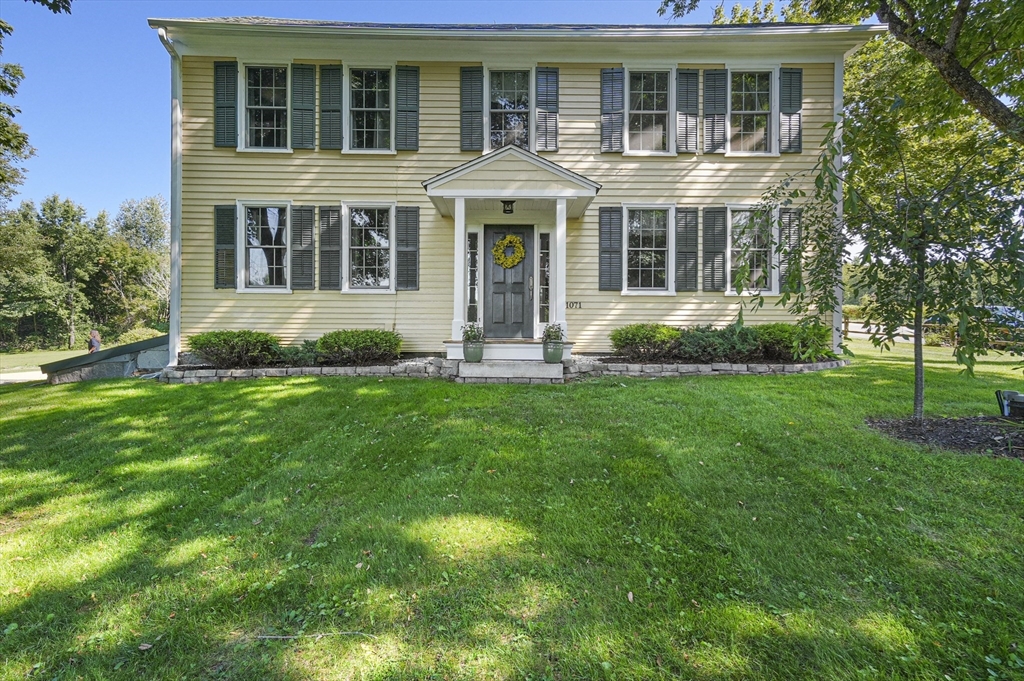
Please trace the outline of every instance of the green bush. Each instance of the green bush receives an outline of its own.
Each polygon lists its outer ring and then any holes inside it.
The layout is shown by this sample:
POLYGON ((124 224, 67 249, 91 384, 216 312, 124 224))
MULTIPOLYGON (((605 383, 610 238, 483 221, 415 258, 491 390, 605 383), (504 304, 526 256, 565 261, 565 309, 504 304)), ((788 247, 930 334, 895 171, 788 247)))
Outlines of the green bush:
POLYGON ((939 333, 930 333, 924 335, 923 343, 925 346, 934 347, 940 347, 944 345, 946 339, 944 335, 939 333))
POLYGON ((332 365, 362 365, 392 362, 399 359, 402 341, 401 335, 395 332, 377 329, 349 329, 330 332, 321 337, 315 345, 321 363, 332 365))
POLYGON ((121 335, 114 344, 117 345, 123 345, 137 342, 164 335, 164 333, 152 328, 140 327, 128 331, 121 335))
POLYGON ((218 368, 228 369, 233 368, 247 368, 267 366, 275 362, 279 355, 280 341, 276 336, 263 332, 244 330, 242 331, 214 331, 201 333, 191 336, 188 340, 189 349, 204 361, 218 368))
POLYGON ((759 360, 762 356, 757 333, 754 328, 733 324, 718 330, 710 325, 683 329, 677 342, 673 358, 680 362, 705 364, 719 362, 727 362, 742 363, 759 360))
POLYGON ((673 356, 675 345, 681 335, 679 330, 662 324, 654 323, 640 323, 617 328, 610 333, 610 340, 616 354, 622 356, 631 361, 647 361, 667 359, 673 356))
POLYGON ((859 305, 844 305, 842 309, 844 317, 845 317, 851 320, 861 320, 865 319, 865 314, 863 306, 859 305))
POLYGON ((780 323, 753 326, 759 340, 763 359, 770 362, 791 362, 795 360, 794 348, 802 328, 794 324, 780 323))
POLYGON ((293 367, 302 367, 315 366, 319 364, 319 358, 317 350, 317 341, 306 340, 298 345, 285 345, 278 348, 278 354, 276 363, 282 366, 293 367))

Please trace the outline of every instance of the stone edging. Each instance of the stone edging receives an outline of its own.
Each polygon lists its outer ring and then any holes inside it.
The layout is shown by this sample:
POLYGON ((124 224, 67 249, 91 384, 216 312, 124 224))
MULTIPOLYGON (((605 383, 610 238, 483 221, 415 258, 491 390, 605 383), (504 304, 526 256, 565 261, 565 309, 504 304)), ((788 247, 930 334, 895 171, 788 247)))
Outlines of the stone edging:
POLYGON ((407 359, 390 366, 271 368, 243 369, 201 369, 179 370, 170 368, 163 371, 158 380, 165 383, 178 384, 195 384, 270 377, 303 376, 337 376, 433 378, 472 383, 556 383, 600 376, 654 378, 688 376, 794 374, 833 369, 849 365, 849 360, 843 359, 813 363, 793 364, 737 364, 725 363, 703 364, 636 364, 592 361, 585 358, 576 358, 563 362, 563 379, 506 379, 498 378, 478 379, 460 378, 458 369, 461 361, 436 358, 407 359))

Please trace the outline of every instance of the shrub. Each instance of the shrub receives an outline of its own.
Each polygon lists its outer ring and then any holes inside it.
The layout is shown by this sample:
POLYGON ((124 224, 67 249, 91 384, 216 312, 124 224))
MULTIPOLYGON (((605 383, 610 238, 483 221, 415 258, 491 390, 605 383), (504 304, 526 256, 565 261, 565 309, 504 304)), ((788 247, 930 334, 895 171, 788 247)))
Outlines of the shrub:
POLYGON ((329 332, 316 341, 316 349, 321 362, 332 365, 361 365, 391 362, 397 360, 400 354, 402 339, 401 335, 395 332, 377 329, 352 329, 329 332))
POLYGON ((924 335, 923 344, 926 346, 935 347, 939 347, 943 346, 946 339, 944 335, 939 333, 930 333, 924 335))
POLYGON ((757 333, 754 328, 743 326, 739 324, 733 324, 718 330, 710 325, 683 329, 677 342, 674 355, 677 360, 689 363, 735 362, 740 363, 759 360, 761 356, 761 351, 757 333))
POLYGON ((799 361, 819 361, 825 359, 834 359, 836 355, 833 349, 833 329, 828 325, 817 323, 808 323, 797 324, 796 348, 794 360, 799 361))
POLYGON ((317 347, 317 341, 306 340, 298 345, 290 345, 280 346, 278 350, 277 363, 283 366, 296 367, 316 366, 319 362, 317 347))
POLYGON ((752 327, 756 332, 760 345, 763 358, 768 361, 777 362, 792 362, 795 358, 794 350, 801 327, 793 324, 781 323, 773 323, 752 327))
POLYGON ((845 317, 851 320, 861 320, 865 319, 865 314, 863 306, 859 305, 844 305, 842 309, 844 317, 845 317))
POLYGON ((155 329, 144 327, 140 327, 128 331, 121 335, 116 341, 115 345, 123 345, 138 342, 163 335, 165 334, 155 329))
POLYGON ((241 331, 215 331, 200 333, 190 337, 188 342, 190 350, 204 361, 218 368, 228 369, 233 368, 248 368, 266 366, 275 361, 279 355, 280 341, 276 336, 263 332, 243 330, 241 331))
POLYGON ((662 324, 654 323, 640 323, 617 328, 611 332, 610 337, 611 343, 616 353, 632 361, 645 361, 666 359, 672 356, 675 345, 681 335, 679 330, 662 324))

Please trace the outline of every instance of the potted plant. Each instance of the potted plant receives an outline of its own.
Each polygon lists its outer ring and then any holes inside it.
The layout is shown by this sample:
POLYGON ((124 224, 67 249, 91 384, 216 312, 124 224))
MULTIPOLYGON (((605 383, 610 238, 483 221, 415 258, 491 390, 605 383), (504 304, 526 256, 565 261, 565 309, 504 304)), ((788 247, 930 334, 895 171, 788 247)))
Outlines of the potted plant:
POLYGON ((465 362, 478 363, 482 361, 484 350, 484 333, 481 325, 474 322, 470 322, 462 327, 462 334, 464 357, 465 362))
POLYGON ((563 327, 559 324, 547 324, 542 337, 543 343, 543 355, 545 363, 554 364, 562 363, 564 344, 563 327))

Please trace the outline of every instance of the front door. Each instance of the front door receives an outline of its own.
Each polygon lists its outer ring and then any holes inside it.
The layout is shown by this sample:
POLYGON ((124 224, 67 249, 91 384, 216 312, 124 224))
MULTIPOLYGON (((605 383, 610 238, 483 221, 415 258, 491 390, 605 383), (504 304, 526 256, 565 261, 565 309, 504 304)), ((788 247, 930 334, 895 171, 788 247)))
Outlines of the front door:
MULTIPOLYGON (((533 226, 484 226, 484 250, 482 254, 485 264, 486 289, 483 310, 485 336, 491 338, 533 338, 534 283, 533 278, 533 226), (496 244, 509 235, 514 235, 522 241, 524 248, 524 257, 512 267, 504 267, 496 262, 492 252, 496 244)), ((514 248, 510 245, 504 252, 507 257, 514 255, 514 248)))

